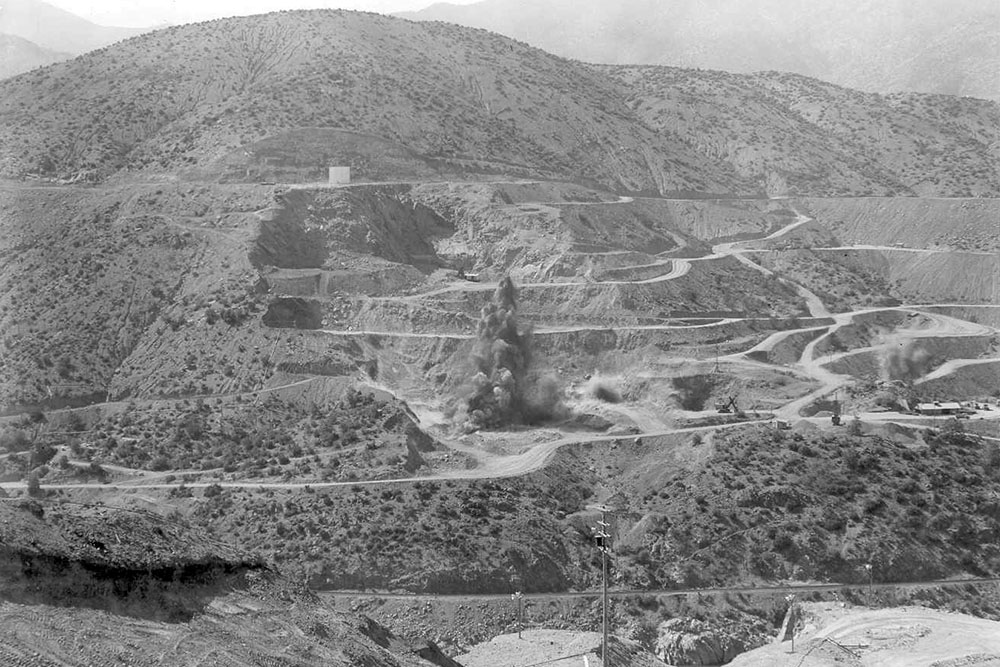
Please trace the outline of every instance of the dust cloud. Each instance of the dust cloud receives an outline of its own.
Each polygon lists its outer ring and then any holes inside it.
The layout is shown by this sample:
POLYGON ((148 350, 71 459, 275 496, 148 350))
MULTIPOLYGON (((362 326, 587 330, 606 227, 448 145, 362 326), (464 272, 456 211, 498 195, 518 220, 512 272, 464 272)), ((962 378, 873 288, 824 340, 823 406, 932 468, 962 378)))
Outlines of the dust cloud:
POLYGON ((907 340, 899 343, 886 353, 883 358, 883 373, 885 378, 891 381, 913 382, 927 374, 932 368, 932 355, 925 349, 921 347, 911 340, 907 340))
POLYGON ((491 301, 482 308, 475 345, 470 356, 475 372, 468 387, 464 430, 490 429, 511 425, 537 423, 560 415, 565 409, 562 404, 562 390, 555 377, 537 375, 531 371, 532 355, 531 330, 519 330, 517 318, 517 289, 509 276, 505 276, 498 285, 491 301))

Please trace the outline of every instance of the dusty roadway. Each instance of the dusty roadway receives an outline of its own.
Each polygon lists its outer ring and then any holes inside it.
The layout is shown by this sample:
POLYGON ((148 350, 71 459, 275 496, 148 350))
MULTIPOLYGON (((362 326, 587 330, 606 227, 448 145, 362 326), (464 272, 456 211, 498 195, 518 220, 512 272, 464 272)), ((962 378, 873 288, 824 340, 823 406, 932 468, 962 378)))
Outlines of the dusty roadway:
MULTIPOLYGON (((948 588, 965 586, 1000 585, 1000 578, 951 579, 867 584, 807 583, 766 586, 740 586, 678 589, 609 589, 608 596, 614 598, 622 598, 638 596, 649 597, 673 597, 758 594, 780 596, 792 594, 835 592, 841 591, 918 590, 926 588, 948 588)), ((397 593, 382 591, 337 590, 316 592, 322 598, 350 598, 373 596, 385 599, 412 600, 447 600, 466 601, 489 600, 510 600, 510 593, 492 594, 451 594, 397 593)), ((603 595, 601 590, 541 593, 523 593, 525 600, 544 600, 597 597, 603 595)))
MULTIPOLYGON (((677 428, 645 433, 640 436, 630 435, 592 435, 578 434, 560 437, 536 444, 517 454, 507 455, 490 454, 479 448, 456 441, 442 441, 453 450, 475 455, 480 463, 476 468, 449 471, 413 477, 330 482, 200 481, 161 482, 157 480, 171 474, 211 474, 213 471, 185 472, 150 472, 120 468, 136 475, 131 479, 106 483, 95 482, 81 483, 55 483, 42 485, 47 489, 105 489, 109 490, 144 489, 203 488, 216 485, 225 488, 274 489, 316 489, 362 485, 386 485, 432 481, 488 479, 498 479, 523 475, 542 469, 557 450, 565 446, 596 442, 607 442, 638 437, 652 437, 683 433, 703 432, 744 426, 748 421, 721 425, 677 428)), ((26 489, 26 481, 0 482, 0 489, 26 489)), ((73 462, 79 466, 83 462, 73 462)))

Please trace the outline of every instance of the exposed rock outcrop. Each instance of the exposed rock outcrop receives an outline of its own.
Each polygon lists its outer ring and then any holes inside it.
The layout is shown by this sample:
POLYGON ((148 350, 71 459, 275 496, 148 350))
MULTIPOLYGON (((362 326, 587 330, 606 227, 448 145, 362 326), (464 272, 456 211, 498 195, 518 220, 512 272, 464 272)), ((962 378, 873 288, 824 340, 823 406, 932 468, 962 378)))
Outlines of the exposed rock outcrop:
POLYGON ((739 654, 764 644, 767 638, 758 629, 735 624, 720 628, 692 618, 682 617, 668 620, 659 626, 655 650, 657 657, 670 664, 682 666, 693 665, 719 665, 728 663, 739 654))

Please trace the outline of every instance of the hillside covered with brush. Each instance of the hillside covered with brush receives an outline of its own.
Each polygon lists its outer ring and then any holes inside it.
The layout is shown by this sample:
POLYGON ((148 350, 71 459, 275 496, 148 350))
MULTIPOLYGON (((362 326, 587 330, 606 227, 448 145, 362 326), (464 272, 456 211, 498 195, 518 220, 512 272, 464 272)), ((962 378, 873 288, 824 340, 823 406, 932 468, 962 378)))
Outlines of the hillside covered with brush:
POLYGON ((770 194, 804 193, 831 194, 830 185, 860 194, 933 195, 995 196, 1000 186, 995 129, 1000 123, 1000 106, 995 102, 938 95, 865 93, 794 74, 772 72, 745 74, 649 66, 601 67, 628 90, 628 104, 646 123, 662 132, 685 137, 692 147, 710 159, 726 162, 742 177, 764 184, 770 194))
POLYGON ((231 152, 242 158, 251 143, 299 128, 342 128, 373 135, 394 146, 402 146, 450 171, 572 176, 629 190, 752 190, 725 169, 638 122, 624 104, 618 85, 582 66, 498 36, 454 26, 418 24, 372 14, 336 11, 285 12, 164 29, 4 83, 1 115, 5 146, 0 172, 11 177, 26 174, 107 176, 119 169, 212 178, 231 152))
POLYGON ((566 60, 498 35, 452 25, 414 22, 371 14, 322 10, 286 12, 181 26, 151 33, 0 83, 0 175, 11 178, 40 177, 94 181, 136 172, 144 180, 169 174, 196 180, 309 182, 324 179, 326 165, 351 164, 357 180, 399 180, 513 176, 599 184, 619 192, 839 195, 988 195, 1000 192, 989 130, 1000 122, 998 105, 970 99, 915 95, 882 98, 792 76, 733 77, 719 73, 655 68, 606 70, 566 60))

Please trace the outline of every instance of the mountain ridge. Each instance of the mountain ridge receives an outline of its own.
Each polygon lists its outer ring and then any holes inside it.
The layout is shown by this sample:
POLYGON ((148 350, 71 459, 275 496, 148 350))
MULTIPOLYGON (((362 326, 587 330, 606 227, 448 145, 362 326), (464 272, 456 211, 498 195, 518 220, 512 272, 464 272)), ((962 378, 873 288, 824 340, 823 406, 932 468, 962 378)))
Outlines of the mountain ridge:
POLYGON ((747 73, 770 70, 790 71, 870 92, 927 92, 1000 99, 1000 89, 995 75, 1000 63, 1000 15, 994 8, 969 0, 955 3, 936 0, 877 2, 854 0, 849 3, 809 3, 790 6, 777 0, 762 0, 751 4, 722 0, 711 3, 677 0, 667 3, 643 0, 604 4, 594 0, 549 2, 542 7, 523 0, 486 0, 468 5, 436 4, 423 10, 397 14, 409 19, 445 21, 500 32, 561 55, 591 62, 623 65, 656 64, 747 73))
POLYGON ((42 47, 20 36, 0 33, 0 79, 6 78, 37 68, 72 58, 72 54, 53 50, 42 47))
POLYGON ((40 47, 60 52, 78 55, 142 33, 148 29, 104 26, 93 23, 74 14, 38 0, 6 0, 0 7, 0 33, 17 36, 34 43, 40 47))
POLYGON ((192 180, 274 179, 251 165, 260 151, 314 152, 306 180, 323 180, 326 165, 352 161, 361 180, 398 180, 400 172, 382 169, 387 149, 401 159, 423 161, 420 173, 495 175, 567 180, 623 191, 689 196, 693 194, 785 195, 912 194, 987 196, 1000 192, 988 127, 1000 124, 1000 107, 992 102, 903 94, 898 101, 794 77, 733 75, 715 72, 656 70, 653 77, 574 62, 482 30, 352 12, 316 9, 213 21, 157 31, 2 83, 0 174, 9 178, 39 177, 102 180, 115 174, 157 179, 170 172, 192 180), (748 169, 719 138, 754 153, 753 125, 781 140, 771 146, 785 166, 748 169), (935 154, 961 145, 965 169, 978 175, 968 183, 942 177, 935 154), (673 116, 696 117, 708 108, 718 127, 706 129, 693 122, 674 126, 649 113, 652 106, 673 116), (377 152, 344 148, 344 130, 389 142, 377 152), (289 151, 290 131, 318 127, 328 135, 289 151), (812 148, 809 161, 794 157, 803 146, 783 136, 791 124, 812 148), (652 81, 672 79, 709 92, 676 94, 652 81), (838 107, 852 97, 852 128, 837 120, 838 107), (767 112, 747 117, 746 97, 766 101, 767 112), (869 126, 878 126, 880 153, 868 156, 869 126), (895 106, 927 107, 916 121, 895 106), (712 85, 726 81, 726 94, 711 93, 712 85), (817 122, 820 107, 832 118, 817 122), (908 170, 896 168, 901 154, 908 170))

